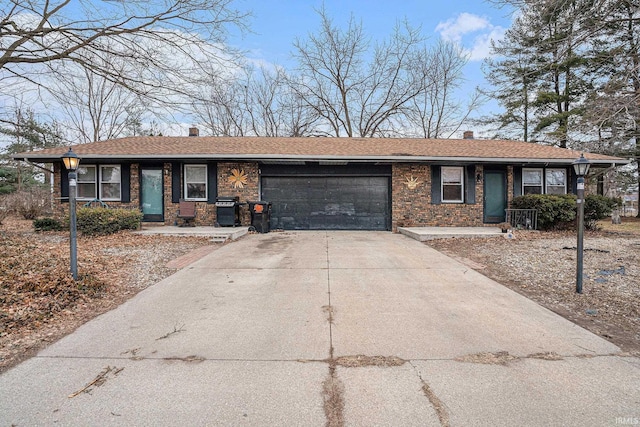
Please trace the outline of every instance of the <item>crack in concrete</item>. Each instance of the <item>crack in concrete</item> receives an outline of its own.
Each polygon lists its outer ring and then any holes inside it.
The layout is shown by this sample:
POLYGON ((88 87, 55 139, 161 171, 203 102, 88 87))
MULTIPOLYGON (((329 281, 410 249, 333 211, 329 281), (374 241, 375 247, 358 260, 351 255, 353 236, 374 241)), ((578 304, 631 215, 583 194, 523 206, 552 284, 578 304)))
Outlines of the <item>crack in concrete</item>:
POLYGON ((329 358, 327 361, 329 364, 329 373, 327 378, 322 385, 323 408, 325 413, 327 427, 340 427, 344 426, 344 386, 337 376, 336 369, 336 363, 334 359, 334 352, 332 331, 334 310, 331 301, 331 290, 329 260, 329 250, 328 233, 325 233, 326 249, 327 277, 327 283, 328 305, 322 307, 323 311, 327 314, 329 326, 329 358))
POLYGON ((184 326, 185 326, 183 323, 183 325, 179 327, 176 325, 178 324, 174 325, 174 330, 169 332, 166 334, 156 339, 156 341, 169 338, 171 336, 178 333, 183 332, 185 331, 184 326))
POLYGON ((453 360, 458 362, 507 366, 514 362, 522 360, 531 359, 554 361, 560 361, 570 357, 575 358, 583 358, 606 357, 614 356, 623 357, 630 357, 624 353, 614 353, 601 355, 587 354, 581 354, 569 356, 563 356, 554 352, 542 352, 534 353, 524 356, 517 356, 509 354, 507 351, 500 351, 498 352, 483 352, 465 355, 454 358, 453 360))
POLYGON ((435 393, 424 379, 416 366, 410 361, 409 361, 419 379, 422 384, 422 391, 425 396, 428 400, 432 406, 438 417, 440 423, 442 427, 450 427, 450 419, 448 411, 446 406, 443 401, 439 399, 435 393))
POLYGON ((352 368, 372 366, 383 367, 395 367, 404 365, 406 361, 396 356, 376 356, 357 355, 353 356, 342 356, 332 361, 338 366, 352 368))
POLYGON ((74 398, 80 394, 85 393, 91 394, 94 389, 101 386, 111 377, 116 377, 125 368, 120 368, 109 366, 107 366, 91 381, 83 387, 77 391, 69 395, 68 398, 74 398))
POLYGON ((344 386, 337 376, 335 363, 329 363, 329 375, 323 383, 322 398, 323 396, 323 407, 327 421, 326 424, 327 427, 340 427, 344 426, 344 386))

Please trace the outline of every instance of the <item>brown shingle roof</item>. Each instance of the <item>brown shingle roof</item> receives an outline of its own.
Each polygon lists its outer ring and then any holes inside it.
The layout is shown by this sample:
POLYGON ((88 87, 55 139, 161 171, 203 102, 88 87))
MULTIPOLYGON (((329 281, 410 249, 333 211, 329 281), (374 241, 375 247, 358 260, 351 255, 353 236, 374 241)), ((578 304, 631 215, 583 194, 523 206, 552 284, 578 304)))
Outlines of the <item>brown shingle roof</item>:
MULTIPOLYGON (((548 162, 552 163, 571 162, 580 156, 580 152, 532 143, 503 140, 464 139, 366 138, 340 138, 306 137, 300 138, 260 137, 131 137, 73 146, 73 150, 79 157, 87 159, 179 159, 296 160, 424 161, 482 161, 499 163, 514 162, 548 162)), ((25 158, 36 162, 57 160, 67 150, 66 146, 33 152, 18 154, 13 158, 25 158)), ((585 157, 596 163, 607 164, 614 163, 618 164, 629 163, 624 159, 597 154, 585 153, 585 157)))

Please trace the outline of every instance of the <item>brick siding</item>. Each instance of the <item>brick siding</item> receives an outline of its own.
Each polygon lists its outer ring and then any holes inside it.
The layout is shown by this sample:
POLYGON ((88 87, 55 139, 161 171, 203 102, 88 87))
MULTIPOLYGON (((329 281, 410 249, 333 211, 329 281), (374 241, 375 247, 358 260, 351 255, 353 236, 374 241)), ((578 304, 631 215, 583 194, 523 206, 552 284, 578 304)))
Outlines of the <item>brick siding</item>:
MULTIPOLYGON (((397 227, 438 226, 483 226, 483 182, 475 182, 475 203, 449 203, 431 204, 431 167, 426 165, 407 163, 397 163, 392 166, 391 192, 392 202, 392 230, 397 232, 397 227), (417 181, 416 187, 411 190, 407 184, 409 179, 417 181)), ((242 203, 259 200, 259 167, 257 162, 219 162, 217 166, 217 192, 219 196, 231 197, 238 196, 242 203), (245 172, 247 183, 242 188, 238 187, 229 179, 234 169, 245 172)), ((172 163, 163 163, 163 174, 165 214, 164 225, 173 225, 179 222, 177 218, 179 203, 172 203, 172 163)), ((130 197, 130 203, 108 202, 109 207, 123 207, 133 209, 140 209, 140 165, 136 163, 130 165, 130 197)), ((196 225, 214 225, 216 220, 216 209, 215 204, 204 201, 196 203, 196 225)), ((68 203, 61 203, 60 182, 60 172, 61 164, 54 164, 54 216, 61 218, 68 215, 68 203)), ((508 201, 513 200, 513 167, 509 166, 507 170, 507 181, 508 201)), ((247 204, 240 207, 242 225, 250 225, 250 214, 247 204)), ((476 174, 483 175, 483 166, 477 165, 476 174)), ((181 171, 181 192, 183 187, 183 172, 181 171)), ((79 201, 78 206, 85 202, 79 201)))
MULTIPOLYGON (((475 184, 476 197, 474 204, 460 203, 450 203, 432 204, 431 195, 431 167, 426 165, 399 163, 392 166, 392 230, 397 232, 397 227, 444 226, 483 226, 483 187, 482 182, 475 184), (407 183, 409 179, 417 180, 418 184, 415 189, 410 189, 407 183)), ((483 174, 482 166, 476 166, 476 174, 483 174)))
MULTIPOLYGON (((260 197, 259 190, 259 168, 257 162, 220 162, 218 165, 218 195, 222 197, 239 197, 240 202, 245 203, 249 201, 258 201, 260 197), (247 178, 247 183, 242 188, 234 186, 234 183, 229 179, 232 175, 234 169, 244 172, 247 178)), ((241 223, 244 225, 250 225, 250 214, 248 205, 245 204, 240 207, 241 223)))

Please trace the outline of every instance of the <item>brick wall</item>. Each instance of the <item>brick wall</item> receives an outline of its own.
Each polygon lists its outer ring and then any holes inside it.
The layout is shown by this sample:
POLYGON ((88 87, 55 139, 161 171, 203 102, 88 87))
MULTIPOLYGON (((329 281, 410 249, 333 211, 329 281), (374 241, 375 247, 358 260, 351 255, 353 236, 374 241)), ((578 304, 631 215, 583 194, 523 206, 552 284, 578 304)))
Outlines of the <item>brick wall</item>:
MULTIPOLYGON (((53 203, 53 216, 59 219, 66 218, 69 214, 69 205, 67 196, 62 200, 61 191, 61 170, 63 167, 62 163, 54 164, 53 203)), ((130 168, 131 173, 130 184, 130 202, 126 203, 115 201, 110 201, 104 202, 111 208, 116 208, 139 209, 140 204, 139 199, 139 164, 132 164, 130 168)), ((88 200, 77 200, 76 203, 78 208, 83 206, 88 200)))
MULTIPOLYGON (((222 197, 233 197, 238 196, 242 203, 250 201, 258 201, 260 197, 259 190, 259 168, 257 162, 230 162, 222 163, 218 163, 218 195, 222 197), (234 186, 234 182, 230 179, 234 169, 245 174, 247 183, 241 187, 234 186)), ((240 207, 241 221, 243 225, 250 225, 250 214, 248 205, 244 205, 240 207)))
POLYGON ((508 166, 507 169, 507 207, 509 207, 514 197, 514 192, 513 188, 514 184, 514 170, 513 166, 508 166))
MULTIPOLYGON (((424 165, 402 163, 392 165, 392 230, 397 232, 397 227, 438 226, 483 226, 483 186, 481 182, 475 184, 476 198, 476 203, 472 204, 460 203, 450 203, 432 204, 431 197, 431 167, 424 165), (417 185, 412 189, 408 184, 414 181, 417 185)), ((476 166, 476 174, 482 175, 483 170, 482 166, 476 166)))
MULTIPOLYGON (((474 204, 447 203, 431 204, 431 168, 425 165, 401 163, 392 165, 392 228, 395 232, 399 226, 483 226, 483 182, 475 183, 476 200, 474 204), (409 188, 411 183, 415 183, 415 188, 409 188)), ((259 170, 257 162, 220 162, 217 166, 218 196, 238 196, 242 203, 259 200, 259 170), (230 178, 234 169, 244 173, 247 183, 239 188, 230 178)), ((172 163, 164 163, 163 168, 165 215, 165 225, 174 225, 177 221, 178 203, 172 203, 172 163)), ((140 205, 140 164, 131 164, 130 191, 131 199, 129 203, 109 202, 109 207, 124 207, 138 209, 140 205)), ((60 184, 60 164, 55 164, 54 169, 54 215, 61 218, 68 215, 68 203, 61 203, 60 184)), ((197 201, 196 225, 214 225, 216 220, 216 205, 197 201)), ((513 197, 513 167, 507 167, 507 185, 509 202, 513 197)), ((241 220, 243 225, 250 225, 250 215, 248 206, 244 204, 241 208, 241 220)), ((482 176, 483 170, 482 166, 476 166, 476 173, 482 176)), ((181 172, 181 186, 184 179, 181 172)))

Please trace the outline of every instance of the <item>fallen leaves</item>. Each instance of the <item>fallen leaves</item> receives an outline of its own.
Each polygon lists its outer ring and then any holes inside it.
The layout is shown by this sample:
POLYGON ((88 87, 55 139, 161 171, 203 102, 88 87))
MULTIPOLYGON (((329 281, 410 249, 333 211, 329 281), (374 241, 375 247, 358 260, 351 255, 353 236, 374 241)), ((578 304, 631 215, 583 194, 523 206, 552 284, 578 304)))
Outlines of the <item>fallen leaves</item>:
POLYGON ((211 244, 207 238, 196 237, 144 236, 125 231, 110 236, 90 237, 78 237, 78 264, 79 280, 74 282, 69 271, 70 255, 68 232, 34 233, 30 221, 8 220, 0 228, 0 371, 16 363, 45 344, 63 336, 87 320, 116 306, 146 287, 177 271, 166 267, 167 262, 193 250, 211 244))

